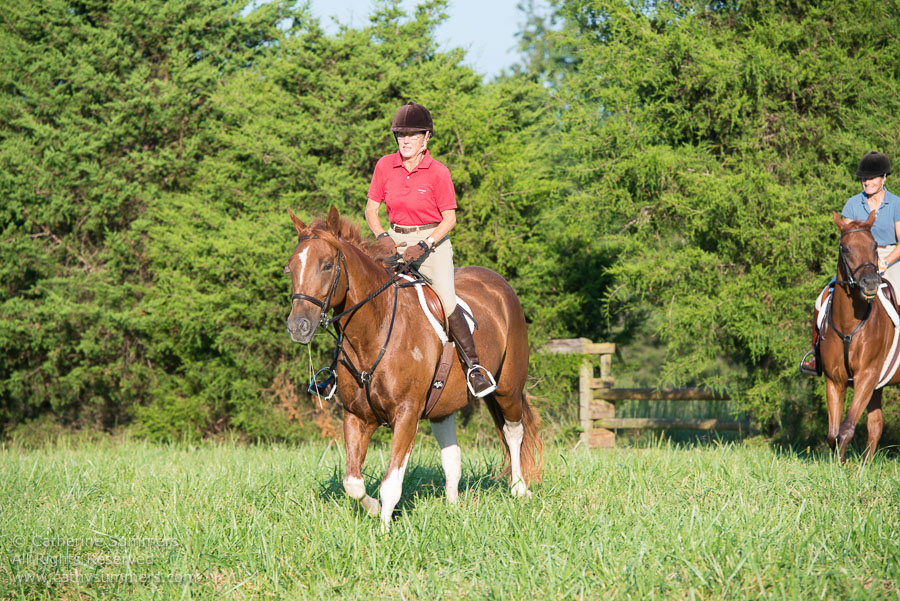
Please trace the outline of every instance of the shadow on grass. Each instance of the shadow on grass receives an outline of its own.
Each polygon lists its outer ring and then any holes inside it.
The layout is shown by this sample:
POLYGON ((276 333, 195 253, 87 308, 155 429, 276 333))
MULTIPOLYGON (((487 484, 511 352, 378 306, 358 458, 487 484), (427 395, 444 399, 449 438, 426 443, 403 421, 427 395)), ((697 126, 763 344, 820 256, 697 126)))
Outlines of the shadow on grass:
MULTIPOLYGON (((445 498, 445 476, 441 467, 433 464, 409 465, 404 478, 402 496, 393 514, 395 518, 403 512, 414 510, 418 502, 426 499, 445 498)), ((473 473, 471 466, 464 466, 459 485, 460 497, 472 492, 478 493, 509 492, 505 479, 500 477, 496 470, 489 467, 482 467, 473 473)), ((335 467, 328 479, 322 482, 319 495, 322 500, 337 501, 348 498, 343 487, 343 469, 335 467)), ((364 470, 363 474, 367 494, 377 499, 379 498, 379 488, 383 474, 376 474, 370 471, 364 470)), ((363 511, 361 506, 357 506, 359 511, 363 511)))

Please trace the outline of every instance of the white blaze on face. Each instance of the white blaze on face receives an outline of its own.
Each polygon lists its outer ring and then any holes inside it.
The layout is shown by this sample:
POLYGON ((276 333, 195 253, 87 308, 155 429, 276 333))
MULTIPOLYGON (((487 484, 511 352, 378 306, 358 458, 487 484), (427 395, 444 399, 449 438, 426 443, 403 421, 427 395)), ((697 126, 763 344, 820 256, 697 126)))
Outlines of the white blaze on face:
POLYGON ((419 348, 415 346, 412 352, 412 356, 415 361, 419 362, 422 360, 423 356, 419 348))
POLYGON ((298 258, 300 262, 300 268, 297 286, 299 291, 302 282, 303 274, 305 270, 305 265, 309 249, 308 245, 305 249, 298 254, 298 258))

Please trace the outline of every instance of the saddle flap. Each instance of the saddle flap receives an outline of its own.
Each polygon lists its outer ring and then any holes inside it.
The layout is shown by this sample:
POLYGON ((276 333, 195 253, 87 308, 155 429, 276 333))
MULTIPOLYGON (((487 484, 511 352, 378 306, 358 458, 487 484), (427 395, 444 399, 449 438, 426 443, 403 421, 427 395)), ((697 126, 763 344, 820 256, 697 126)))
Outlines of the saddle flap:
POLYGON ((446 323, 442 304, 439 298, 433 289, 430 286, 426 285, 422 287, 427 307, 431 313, 440 323, 444 324, 446 323))
POLYGON ((898 306, 896 293, 891 283, 887 279, 883 279, 883 288, 885 295, 892 306, 900 313, 900 306, 898 306))

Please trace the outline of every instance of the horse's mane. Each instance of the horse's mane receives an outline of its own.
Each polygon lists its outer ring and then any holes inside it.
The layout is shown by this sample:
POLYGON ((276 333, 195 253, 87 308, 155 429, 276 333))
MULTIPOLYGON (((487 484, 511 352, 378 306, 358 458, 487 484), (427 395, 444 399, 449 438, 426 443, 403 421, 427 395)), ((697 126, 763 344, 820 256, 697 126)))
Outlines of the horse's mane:
POLYGON ((325 240, 336 246, 340 240, 349 243, 375 262, 380 264, 382 259, 378 256, 379 252, 374 241, 363 239, 359 226, 344 217, 339 217, 339 231, 336 236, 330 229, 325 219, 317 219, 310 224, 307 229, 311 235, 313 233, 320 238, 325 240))

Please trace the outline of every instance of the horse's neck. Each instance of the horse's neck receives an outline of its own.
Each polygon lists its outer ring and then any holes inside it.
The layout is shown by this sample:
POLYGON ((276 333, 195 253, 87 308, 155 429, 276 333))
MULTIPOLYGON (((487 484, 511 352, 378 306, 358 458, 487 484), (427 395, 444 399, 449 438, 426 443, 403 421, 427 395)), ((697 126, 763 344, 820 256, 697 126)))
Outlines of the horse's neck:
MULTIPOLYGON (((344 335, 359 353, 370 347, 380 349, 384 341, 379 334, 383 326, 387 326, 391 319, 395 292, 391 286, 364 304, 346 318, 340 320, 344 335)), ((347 274, 349 288, 342 306, 336 307, 339 312, 351 307, 367 298, 387 282, 390 277, 384 269, 356 248, 352 247, 344 250, 347 261, 347 274)))
POLYGON ((833 293, 832 308, 832 317, 835 324, 840 330, 845 332, 852 331, 870 312, 870 308, 871 302, 861 299, 858 294, 855 294, 852 288, 846 285, 836 285, 833 293))

